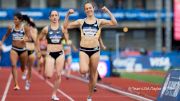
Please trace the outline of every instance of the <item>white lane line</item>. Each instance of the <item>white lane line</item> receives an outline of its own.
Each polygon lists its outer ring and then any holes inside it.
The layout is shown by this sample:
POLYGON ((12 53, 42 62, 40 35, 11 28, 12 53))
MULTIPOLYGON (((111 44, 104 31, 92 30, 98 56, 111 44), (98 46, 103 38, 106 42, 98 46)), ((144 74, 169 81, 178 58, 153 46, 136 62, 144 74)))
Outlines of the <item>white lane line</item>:
MULTIPOLYGON (((59 89, 57 91, 67 98, 71 101, 76 101, 74 99, 59 89)), ((42 80, 44 80, 44 78, 33 69, 33 73, 42 80)), ((53 85, 50 81, 46 80, 45 81, 49 86, 53 88, 53 85)))
POLYGON ((9 90, 12 79, 12 74, 10 73, 6 86, 5 90, 2 97, 1 101, 5 101, 8 91, 9 90))
MULTIPOLYGON (((136 100, 143 101, 153 101, 153 100, 146 98, 142 96, 137 95, 127 92, 117 89, 111 87, 103 84, 97 83, 96 85, 102 88, 107 89, 114 92, 127 96, 136 100)), ((71 75, 71 78, 73 78, 77 80, 81 80, 80 81, 88 83, 88 80, 84 80, 83 78, 73 75, 71 75)))

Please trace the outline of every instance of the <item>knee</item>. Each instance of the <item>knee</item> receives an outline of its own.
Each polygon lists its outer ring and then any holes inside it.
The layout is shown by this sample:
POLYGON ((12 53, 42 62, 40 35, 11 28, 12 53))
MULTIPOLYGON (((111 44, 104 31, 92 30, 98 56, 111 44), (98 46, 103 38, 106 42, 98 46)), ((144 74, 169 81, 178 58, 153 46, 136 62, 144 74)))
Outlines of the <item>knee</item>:
POLYGON ((13 70, 14 69, 16 68, 16 65, 14 64, 11 65, 13 70))
POLYGON ((45 75, 44 77, 47 79, 51 79, 51 76, 45 75))
POLYGON ((88 71, 89 70, 83 69, 80 68, 80 73, 82 74, 86 74, 88 71))
POLYGON ((61 81, 61 74, 57 73, 59 74, 55 74, 55 80, 57 81, 61 81))
POLYGON ((46 80, 47 79, 51 79, 52 78, 48 76, 44 76, 46 80))
POLYGON ((52 78, 52 75, 47 73, 45 73, 45 78, 50 79, 52 78))
POLYGON ((25 64, 21 64, 21 68, 26 68, 26 65, 25 64))
POLYGON ((61 72, 60 72, 55 75, 57 78, 61 78, 61 72))
POLYGON ((58 74, 57 76, 57 80, 61 80, 61 74, 58 74))

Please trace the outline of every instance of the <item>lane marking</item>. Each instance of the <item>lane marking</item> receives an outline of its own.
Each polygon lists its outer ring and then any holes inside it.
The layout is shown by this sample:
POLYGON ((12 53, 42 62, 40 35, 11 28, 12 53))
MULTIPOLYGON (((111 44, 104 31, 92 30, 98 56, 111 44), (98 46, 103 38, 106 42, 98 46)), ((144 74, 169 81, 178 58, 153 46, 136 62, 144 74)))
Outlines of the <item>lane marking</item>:
MULTIPOLYGON (((42 76, 39 74, 33 69, 32 68, 33 73, 42 80, 43 80, 51 87, 53 88, 53 84, 48 80, 44 80, 44 79, 43 76, 42 76)), ((75 100, 64 92, 62 90, 58 89, 57 91, 67 98, 71 101, 75 101, 75 100)))
POLYGON ((8 91, 9 90, 12 79, 12 74, 10 73, 6 86, 5 90, 2 97, 1 101, 5 101, 8 91))
MULTIPOLYGON (((146 98, 142 96, 137 95, 127 92, 117 89, 111 87, 103 84, 97 83, 96 85, 100 87, 114 92, 127 96, 136 100, 143 101, 153 101, 153 100, 146 98)), ((70 75, 71 78, 81 81, 86 83, 90 82, 88 80, 84 80, 83 78, 73 75, 70 75)))

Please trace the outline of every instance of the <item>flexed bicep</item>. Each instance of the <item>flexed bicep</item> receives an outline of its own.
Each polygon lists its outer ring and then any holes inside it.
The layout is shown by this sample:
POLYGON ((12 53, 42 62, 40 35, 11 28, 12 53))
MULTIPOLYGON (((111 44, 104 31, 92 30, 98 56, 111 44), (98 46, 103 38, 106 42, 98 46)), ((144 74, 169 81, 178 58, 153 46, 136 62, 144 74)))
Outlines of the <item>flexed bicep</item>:
POLYGON ((81 24, 81 20, 80 19, 69 23, 67 27, 68 29, 75 28, 79 28, 81 24))
POLYGON ((114 26, 118 24, 116 19, 108 8, 104 6, 103 8, 102 6, 102 10, 109 15, 110 19, 111 20, 101 19, 101 24, 100 22, 101 26, 114 26))
POLYGON ((68 31, 66 27, 65 29, 62 25, 62 30, 64 37, 65 41, 68 42, 69 38, 68 31))
POLYGON ((102 26, 113 26, 117 24, 114 24, 114 22, 110 20, 102 19, 100 19, 100 23, 101 21, 100 26, 104 27, 102 26))

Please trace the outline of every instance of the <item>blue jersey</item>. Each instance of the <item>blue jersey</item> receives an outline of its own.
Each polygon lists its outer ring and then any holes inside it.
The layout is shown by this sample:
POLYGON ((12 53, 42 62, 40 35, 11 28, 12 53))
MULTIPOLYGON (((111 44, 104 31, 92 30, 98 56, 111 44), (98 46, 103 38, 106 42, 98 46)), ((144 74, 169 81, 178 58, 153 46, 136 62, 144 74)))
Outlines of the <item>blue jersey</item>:
POLYGON ((16 30, 15 27, 13 27, 11 32, 12 36, 12 40, 24 40, 25 32, 24 33, 24 28, 19 29, 21 30, 16 30))

